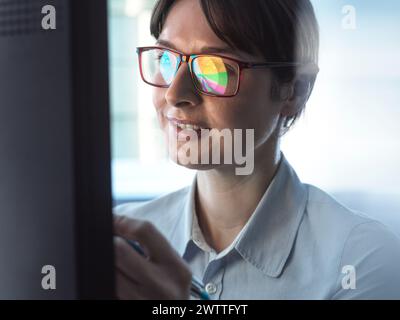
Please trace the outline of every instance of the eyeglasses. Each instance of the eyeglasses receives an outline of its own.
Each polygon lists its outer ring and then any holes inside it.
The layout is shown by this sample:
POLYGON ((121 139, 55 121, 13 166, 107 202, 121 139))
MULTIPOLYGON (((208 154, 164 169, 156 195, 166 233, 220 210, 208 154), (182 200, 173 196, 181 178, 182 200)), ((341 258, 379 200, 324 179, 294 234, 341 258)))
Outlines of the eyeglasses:
POLYGON ((199 54, 186 55, 175 50, 158 47, 138 47, 137 52, 139 56, 139 64, 141 77, 144 82, 155 87, 168 88, 171 84, 181 64, 184 62, 188 63, 191 76, 195 88, 202 94, 217 97, 233 97, 238 93, 240 85, 241 73, 242 69, 267 68, 294 67, 300 65, 299 63, 285 62, 253 63, 240 61, 223 55, 199 54))

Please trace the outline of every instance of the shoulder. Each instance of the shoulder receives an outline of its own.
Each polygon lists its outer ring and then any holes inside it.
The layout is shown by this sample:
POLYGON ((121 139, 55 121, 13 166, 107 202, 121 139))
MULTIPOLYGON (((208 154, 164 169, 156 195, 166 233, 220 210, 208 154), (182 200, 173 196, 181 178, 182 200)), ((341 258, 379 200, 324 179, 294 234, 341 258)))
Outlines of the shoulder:
POLYGON ((393 297, 400 298, 400 280, 396 270, 400 267, 400 239, 384 224, 360 212, 350 209, 322 190, 312 185, 306 185, 308 189, 308 201, 305 214, 306 230, 315 236, 311 239, 320 246, 333 257, 334 267, 338 276, 333 295, 333 299, 353 299, 393 297), (348 270, 354 270, 356 285, 355 289, 343 290, 342 280, 348 270), (392 285, 394 283, 399 284, 398 288, 392 285))
POLYGON ((363 213, 349 208, 324 191, 312 185, 306 184, 308 191, 308 197, 305 215, 305 220, 311 229, 318 229, 320 236, 332 239, 337 243, 344 245, 356 240, 362 240, 366 242, 372 238, 376 241, 382 241, 390 239, 398 239, 389 228, 379 221, 374 219, 363 213))
POLYGON ((400 299, 400 239, 387 227, 378 221, 368 220, 353 227, 345 239, 339 262, 339 268, 341 273, 336 285, 337 291, 334 296, 334 299, 400 299), (349 290, 343 284, 345 279, 347 282, 353 276, 354 282, 354 287, 349 290))
POLYGON ((323 230, 328 234, 333 233, 344 236, 349 234, 360 226, 360 227, 365 224, 375 226, 379 230, 385 227, 379 222, 375 220, 363 213, 353 209, 351 209, 333 197, 333 196, 313 185, 305 184, 308 190, 308 196, 306 208, 306 218, 312 224, 323 230))
POLYGON ((321 249, 321 254, 325 256, 327 252, 331 258, 338 259, 345 257, 346 255, 362 255, 369 249, 365 245, 370 244, 370 247, 380 246, 391 244, 397 244, 398 237, 394 234, 392 230, 381 222, 368 216, 361 212, 349 208, 343 204, 326 192, 312 185, 304 184, 308 194, 303 218, 301 223, 299 232, 301 239, 321 249))

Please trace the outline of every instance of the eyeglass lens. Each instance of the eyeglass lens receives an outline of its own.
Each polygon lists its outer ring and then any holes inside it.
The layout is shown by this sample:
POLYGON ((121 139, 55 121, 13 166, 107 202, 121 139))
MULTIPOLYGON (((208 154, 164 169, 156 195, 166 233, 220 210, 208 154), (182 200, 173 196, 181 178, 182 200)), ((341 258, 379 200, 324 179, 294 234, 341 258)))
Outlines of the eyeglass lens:
MULTIPOLYGON (((237 89, 239 78, 239 68, 236 62, 222 57, 207 55, 194 57, 190 66, 195 86, 200 91, 209 94, 222 96, 233 95, 237 89)), ((142 72, 145 80, 153 85, 167 87, 171 84, 177 72, 180 62, 180 55, 167 50, 159 49, 152 49, 143 52, 141 57, 142 61, 142 72)))

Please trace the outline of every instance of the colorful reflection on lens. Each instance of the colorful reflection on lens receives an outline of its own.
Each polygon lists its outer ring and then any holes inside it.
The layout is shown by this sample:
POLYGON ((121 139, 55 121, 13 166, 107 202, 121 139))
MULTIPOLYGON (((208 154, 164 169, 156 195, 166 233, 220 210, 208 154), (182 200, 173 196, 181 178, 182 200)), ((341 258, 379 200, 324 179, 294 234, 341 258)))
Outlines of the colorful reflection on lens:
POLYGON ((222 95, 227 94, 228 78, 228 72, 225 64, 223 59, 218 57, 199 57, 194 60, 193 65, 193 71, 195 75, 200 83, 201 87, 204 92, 222 95))
POLYGON ((178 60, 173 54, 167 51, 164 51, 160 59, 160 72, 166 84, 170 84, 172 81, 174 77, 177 70, 178 60))

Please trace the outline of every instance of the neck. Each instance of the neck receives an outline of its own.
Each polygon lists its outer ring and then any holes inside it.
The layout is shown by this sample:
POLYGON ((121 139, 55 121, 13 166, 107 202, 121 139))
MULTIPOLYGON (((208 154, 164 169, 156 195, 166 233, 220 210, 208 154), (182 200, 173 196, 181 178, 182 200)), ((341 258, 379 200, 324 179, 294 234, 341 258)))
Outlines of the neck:
POLYGON ((196 212, 200 227, 208 244, 218 252, 226 248, 235 238, 240 231, 244 226, 254 211, 273 178, 277 169, 281 157, 278 143, 264 151, 255 149, 254 170, 252 174, 245 176, 236 175, 234 166, 198 172, 197 177, 196 200, 196 212))

